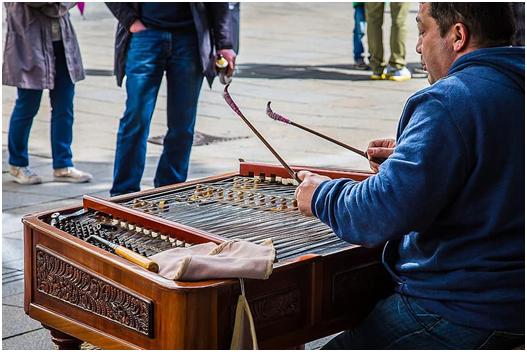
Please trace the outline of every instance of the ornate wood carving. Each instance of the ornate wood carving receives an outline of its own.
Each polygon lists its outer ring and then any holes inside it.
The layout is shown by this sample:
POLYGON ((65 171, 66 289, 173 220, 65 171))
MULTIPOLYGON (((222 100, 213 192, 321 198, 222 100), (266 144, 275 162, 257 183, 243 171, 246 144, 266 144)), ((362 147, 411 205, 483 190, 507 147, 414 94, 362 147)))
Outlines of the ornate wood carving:
POLYGON ((84 269, 82 269, 76 265, 56 256, 53 252, 37 245, 36 252, 36 288, 41 293, 53 297, 76 307, 100 316, 127 327, 147 336, 153 336, 153 302, 123 289, 108 281, 94 276, 84 269))
POLYGON ((251 310, 255 324, 262 325, 266 324, 287 316, 293 316, 300 313, 301 309, 301 294, 299 288, 294 288, 294 289, 283 291, 254 300, 250 301, 251 310))

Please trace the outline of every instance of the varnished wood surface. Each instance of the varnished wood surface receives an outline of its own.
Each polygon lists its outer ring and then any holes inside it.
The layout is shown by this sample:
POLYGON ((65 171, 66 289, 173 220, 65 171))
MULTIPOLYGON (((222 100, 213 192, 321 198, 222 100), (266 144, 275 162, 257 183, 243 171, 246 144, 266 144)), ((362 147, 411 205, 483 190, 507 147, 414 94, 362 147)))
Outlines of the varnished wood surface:
MULTIPOLYGON (((211 280, 199 282, 173 282, 55 228, 40 219, 54 212, 50 211, 24 217, 25 279, 25 311, 33 318, 52 328, 105 349, 225 349, 229 348, 234 320, 235 305, 240 291, 238 280, 211 280), (140 304, 152 307, 151 322, 141 321, 148 325, 150 333, 141 332, 117 317, 105 316, 104 310, 81 303, 64 293, 72 284, 87 290, 96 304, 104 305, 103 297, 97 304, 98 292, 115 292, 137 298, 140 304), (58 268, 53 274, 54 284, 65 287, 56 294, 36 286, 36 272, 44 269, 36 267, 36 251, 51 253, 58 268), (79 278, 68 279, 67 272, 78 272, 93 284, 88 285, 79 278)), ((389 286, 389 281, 379 262, 380 250, 351 245, 346 248, 327 255, 306 254, 275 265, 274 272, 268 280, 245 280, 246 293, 253 315, 260 348, 268 349, 282 349, 305 343, 357 324, 389 286)), ((117 209, 124 218, 130 216, 136 221, 155 221, 106 200, 90 199, 83 205, 90 207, 100 205, 117 209)), ((240 173, 253 172, 256 176, 262 172, 279 176, 279 167, 260 165, 249 165, 242 163, 240 173)), ((205 181, 197 180, 192 182, 163 188, 163 190, 184 187, 205 181)), ((344 175, 351 177, 349 172, 341 173, 326 170, 328 174, 337 177, 344 175)), ((368 177, 369 173, 356 173, 353 178, 359 180, 368 177)), ((229 174, 206 179, 211 181, 234 176, 229 174)), ((156 189, 135 195, 153 194, 162 190, 156 189)), ((190 230, 190 236, 200 237, 199 231, 190 230)), ((66 210, 74 211, 75 207, 66 210)))
MULTIPOLYGON (((264 175, 268 176, 275 175, 284 178, 288 178, 290 177, 284 168, 280 166, 261 163, 257 163, 241 162, 239 174, 245 176, 255 176, 264 175)), ((349 178, 357 181, 361 181, 374 174, 370 171, 348 170, 345 171, 341 170, 336 170, 315 168, 307 166, 290 166, 296 172, 303 170, 305 170, 322 175, 327 176, 333 179, 342 178, 349 178)))

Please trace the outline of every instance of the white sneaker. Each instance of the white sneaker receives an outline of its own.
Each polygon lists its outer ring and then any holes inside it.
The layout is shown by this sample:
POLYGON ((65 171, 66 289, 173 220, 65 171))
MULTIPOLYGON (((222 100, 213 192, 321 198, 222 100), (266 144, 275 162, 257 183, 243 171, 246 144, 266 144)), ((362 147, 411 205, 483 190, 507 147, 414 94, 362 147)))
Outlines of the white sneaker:
POLYGON ((84 172, 73 167, 68 167, 66 168, 54 169, 54 182, 62 182, 79 183, 90 182, 93 178, 91 174, 84 172))
POLYGON ((396 69, 393 67, 388 66, 386 69, 385 74, 385 79, 388 79, 393 81, 397 81, 399 82, 408 80, 412 78, 411 72, 406 68, 408 67, 403 67, 400 69, 396 69))
POLYGON ((14 177, 13 181, 18 183, 27 185, 34 184, 38 184, 42 183, 42 177, 38 175, 28 166, 24 167, 19 167, 10 165, 10 175, 14 177))

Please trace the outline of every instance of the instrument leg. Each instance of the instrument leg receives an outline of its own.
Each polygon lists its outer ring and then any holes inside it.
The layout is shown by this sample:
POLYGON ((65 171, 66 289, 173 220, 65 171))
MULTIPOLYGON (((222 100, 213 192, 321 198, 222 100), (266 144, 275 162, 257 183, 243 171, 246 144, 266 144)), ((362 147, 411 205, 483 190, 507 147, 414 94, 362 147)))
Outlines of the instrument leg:
POLYGON ((80 346, 84 342, 74 337, 60 331, 45 325, 42 326, 49 330, 51 335, 52 340, 57 346, 58 350, 80 350, 80 346))

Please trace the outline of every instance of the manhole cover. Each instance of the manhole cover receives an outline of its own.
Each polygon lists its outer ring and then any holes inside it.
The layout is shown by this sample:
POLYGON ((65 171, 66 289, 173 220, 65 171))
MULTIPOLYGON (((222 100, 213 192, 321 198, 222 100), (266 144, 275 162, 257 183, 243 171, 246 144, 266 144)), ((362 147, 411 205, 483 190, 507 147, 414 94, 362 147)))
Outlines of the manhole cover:
MULTIPOLYGON (((247 136, 227 137, 215 136, 196 131, 194 135, 193 146, 198 146, 207 145, 215 143, 236 140, 250 138, 247 136)), ((163 145, 164 134, 159 136, 156 136, 148 138, 148 142, 159 145, 163 145)))

